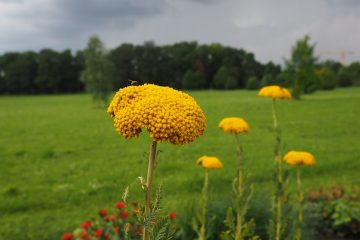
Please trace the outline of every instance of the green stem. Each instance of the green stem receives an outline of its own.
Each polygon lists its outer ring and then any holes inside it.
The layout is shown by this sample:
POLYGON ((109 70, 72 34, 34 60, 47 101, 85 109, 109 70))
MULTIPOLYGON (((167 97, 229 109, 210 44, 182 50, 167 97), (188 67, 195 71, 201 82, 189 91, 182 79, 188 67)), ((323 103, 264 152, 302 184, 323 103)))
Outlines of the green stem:
MULTIPOLYGON (((154 140, 151 144, 149 158, 148 166, 147 177, 145 192, 145 216, 148 216, 150 212, 151 204, 151 192, 153 175, 155 166, 156 158, 156 150, 157 144, 154 140)), ((149 240, 149 231, 144 226, 144 231, 143 240, 149 240)))
POLYGON ((236 205, 236 215, 237 213, 236 221, 236 225, 235 240, 241 240, 242 238, 242 229, 243 215, 241 209, 242 206, 240 206, 243 195, 244 187, 244 171, 242 155, 242 151, 238 134, 235 134, 236 144, 238 163, 238 186, 236 200, 237 200, 236 205))
POLYGON ((202 194, 203 200, 202 205, 201 224, 199 240, 206 240, 206 219, 208 204, 208 177, 208 170, 206 170, 205 176, 203 189, 202 194))
POLYGON ((281 136, 280 127, 279 129, 275 108, 275 99, 273 99, 272 106, 272 111, 273 123, 275 138, 275 146, 274 150, 275 160, 276 185, 276 190, 274 206, 275 208, 275 238, 276 240, 280 240, 281 239, 282 227, 282 211, 283 185, 282 187, 283 178, 281 162, 280 148, 281 146, 281 136))
POLYGON ((303 215, 303 211, 302 207, 304 199, 304 196, 302 188, 301 175, 300 171, 300 167, 301 166, 297 167, 297 177, 298 195, 298 217, 298 221, 296 233, 295 239, 297 240, 301 240, 302 238, 302 229, 303 215))

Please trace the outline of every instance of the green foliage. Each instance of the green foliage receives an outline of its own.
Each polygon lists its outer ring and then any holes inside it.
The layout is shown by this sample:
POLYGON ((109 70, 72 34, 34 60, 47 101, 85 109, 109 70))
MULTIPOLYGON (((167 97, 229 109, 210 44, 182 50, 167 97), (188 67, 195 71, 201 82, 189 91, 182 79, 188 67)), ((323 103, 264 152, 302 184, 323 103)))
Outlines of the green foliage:
POLYGON ((260 89, 261 85, 261 84, 257 77, 255 76, 250 77, 247 81, 246 85, 246 89, 251 90, 253 90, 260 89))
POLYGON ((346 68, 342 68, 339 72, 338 77, 338 83, 339 87, 347 87, 352 86, 352 80, 353 76, 352 75, 346 68))
POLYGON ((85 63, 85 68, 81 74, 81 80, 86 84, 86 89, 92 96, 94 102, 96 106, 100 106, 102 101, 106 105, 108 101, 108 96, 112 90, 113 74, 114 68, 113 64, 109 59, 107 53, 103 44, 99 38, 93 35, 89 40, 87 47, 84 51, 85 63))
POLYGON ((237 79, 236 79, 228 68, 224 66, 221 66, 216 73, 213 80, 213 84, 215 88, 220 89, 233 89, 237 88, 237 79))
POLYGON ((317 206, 319 210, 322 224, 316 226, 319 233, 325 235, 335 235, 343 237, 347 237, 351 239, 360 237, 360 189, 355 187, 347 189, 341 186, 338 186, 330 188, 319 188, 318 190, 309 192, 309 204, 317 206))
POLYGON ((183 81, 182 86, 183 84, 184 89, 201 89, 205 88, 206 81, 203 74, 202 73, 198 71, 188 70, 185 75, 183 81))
POLYGON ((323 67, 318 69, 317 68, 316 73, 317 77, 321 83, 321 89, 326 90, 330 90, 335 89, 337 85, 335 73, 329 68, 327 67, 323 67))
POLYGON ((289 77, 292 89, 292 94, 294 98, 299 99, 302 94, 306 94, 311 93, 315 91, 321 87, 320 83, 315 73, 315 68, 316 58, 314 57, 314 53, 315 45, 309 45, 310 36, 306 36, 305 37, 297 41, 295 45, 292 49, 291 58, 285 61, 285 71, 289 77))

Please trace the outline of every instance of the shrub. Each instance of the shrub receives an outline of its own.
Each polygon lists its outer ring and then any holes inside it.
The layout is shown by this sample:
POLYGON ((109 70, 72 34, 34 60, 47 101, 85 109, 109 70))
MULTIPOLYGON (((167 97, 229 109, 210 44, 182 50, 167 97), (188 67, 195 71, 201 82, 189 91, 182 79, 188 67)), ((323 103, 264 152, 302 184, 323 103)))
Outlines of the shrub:
POLYGON ((340 237, 344 237, 347 239, 360 239, 360 189, 355 187, 348 192, 344 187, 340 186, 330 188, 320 188, 314 191, 309 191, 308 197, 308 201, 312 204, 318 205, 322 220, 322 224, 317 225, 319 234, 327 236, 331 236, 334 235, 340 237))

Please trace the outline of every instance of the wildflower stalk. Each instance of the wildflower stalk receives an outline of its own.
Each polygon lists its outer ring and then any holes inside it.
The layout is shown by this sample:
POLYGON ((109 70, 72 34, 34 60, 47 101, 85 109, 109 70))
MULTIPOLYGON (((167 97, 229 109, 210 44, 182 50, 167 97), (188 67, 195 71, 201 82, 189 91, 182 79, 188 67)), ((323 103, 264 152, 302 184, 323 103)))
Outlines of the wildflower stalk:
POLYGON ((301 178, 300 168, 298 165, 297 170, 297 178, 298 196, 298 216, 297 220, 298 222, 296 231, 295 240, 301 240, 302 238, 302 229, 303 215, 303 211, 302 207, 304 199, 304 194, 303 194, 301 178))
MULTIPOLYGON (((156 141, 152 141, 150 149, 149 159, 148 166, 147 176, 145 192, 145 216, 148 216, 149 212, 150 214, 151 204, 151 192, 153 175, 156 161, 156 149, 157 145, 156 141)), ((143 240, 149 240, 149 231, 144 226, 144 231, 143 240)))
POLYGON ((208 207, 208 177, 208 170, 206 170, 205 176, 203 189, 202 192, 202 210, 200 219, 201 225, 200 231, 199 240, 206 240, 206 218, 208 207))
MULTIPOLYGON (((238 176, 237 197, 236 201, 238 205, 243 196, 244 188, 244 171, 242 155, 242 151, 238 134, 235 133, 236 145, 237 154, 238 162, 238 176)), ((239 240, 242 239, 242 230, 243 216, 241 210, 241 206, 236 206, 237 208, 236 225, 235 240, 239 240)))
POLYGON ((280 127, 279 129, 275 108, 275 99, 273 99, 272 106, 272 113, 274 130, 275 138, 275 146, 274 150, 275 160, 275 178, 276 190, 274 203, 275 217, 275 240, 279 240, 281 239, 282 227, 282 205, 283 185, 282 187, 283 180, 283 176, 281 162, 280 148, 281 144, 281 136, 280 127))

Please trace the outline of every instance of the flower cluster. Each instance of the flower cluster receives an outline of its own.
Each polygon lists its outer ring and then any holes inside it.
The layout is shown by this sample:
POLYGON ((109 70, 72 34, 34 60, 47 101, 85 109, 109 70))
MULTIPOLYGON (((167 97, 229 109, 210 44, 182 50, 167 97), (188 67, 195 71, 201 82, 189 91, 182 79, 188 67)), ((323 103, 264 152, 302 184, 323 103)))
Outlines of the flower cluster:
POLYGON ((290 99, 292 98, 291 94, 287 89, 280 86, 274 85, 270 85, 272 86, 268 86, 264 87, 259 91, 258 96, 269 97, 273 98, 274 99, 290 99))
POLYGON ((201 156, 197 161, 197 165, 198 165, 206 169, 222 169, 223 167, 223 165, 221 161, 216 157, 206 156, 201 156))
POLYGON ((66 233, 62 235, 62 240, 84 240, 103 239, 107 240, 118 239, 124 239, 125 235, 127 235, 129 239, 141 239, 142 231, 142 227, 139 223, 138 217, 139 211, 137 204, 133 203, 131 207, 128 207, 126 203, 122 202, 115 203, 116 213, 112 215, 109 215, 108 210, 104 209, 99 210, 98 214, 100 218, 99 220, 94 219, 83 222, 80 226, 81 227, 76 229, 71 233, 66 233))
POLYGON ((245 133, 249 132, 249 128, 248 124, 244 119, 236 117, 227 117, 229 118, 224 118, 219 124, 219 128, 223 129, 226 133, 245 133))
POLYGON ((298 165, 313 166, 315 163, 315 159, 313 155, 311 153, 302 151, 289 151, 284 157, 284 161, 289 165, 298 165))
POLYGON ((109 106, 107 111, 114 119, 114 125, 119 134, 126 138, 130 138, 137 137, 140 133, 142 129, 147 129, 152 139, 157 142, 169 142, 173 144, 184 144, 192 142, 199 136, 203 134, 205 127, 205 115, 194 99, 190 96, 184 93, 168 87, 163 87, 150 84, 145 84, 140 86, 130 86, 119 90, 114 97, 109 106))

